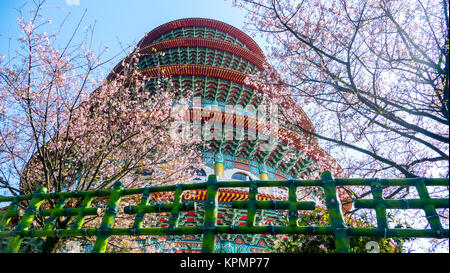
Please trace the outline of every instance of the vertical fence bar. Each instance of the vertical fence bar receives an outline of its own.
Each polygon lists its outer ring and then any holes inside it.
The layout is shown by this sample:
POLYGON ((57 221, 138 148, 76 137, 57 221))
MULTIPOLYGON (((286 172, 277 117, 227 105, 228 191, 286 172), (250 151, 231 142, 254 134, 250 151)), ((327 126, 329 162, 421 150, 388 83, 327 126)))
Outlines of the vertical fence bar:
POLYGON ((423 201, 424 205, 423 204, 423 209, 425 212, 427 220, 431 227, 436 233, 439 237, 441 237, 443 228, 438 214, 437 213, 435 207, 432 202, 432 198, 429 195, 429 193, 423 180, 424 179, 419 179, 416 183, 416 188, 420 197, 421 201, 423 201))
POLYGON ((142 207, 146 206, 148 203, 150 196, 150 192, 149 188, 146 188, 143 193, 142 196, 142 198, 139 207, 139 212, 136 213, 135 220, 132 227, 134 230, 139 229, 142 227, 145 214, 143 211, 142 207))
POLYGON ((84 222, 86 216, 83 214, 83 210, 87 208, 91 205, 93 198, 92 196, 88 195, 86 195, 83 200, 80 211, 77 217, 71 225, 71 229, 74 230, 80 229, 82 226, 84 222))
POLYGON ((255 220, 256 216, 256 210, 257 194, 258 190, 257 186, 253 183, 252 182, 249 188, 249 200, 247 210, 247 216, 246 225, 253 228, 255 220))
POLYGON ((93 253, 103 253, 105 252, 108 241, 114 222, 119 206, 121 198, 121 194, 123 189, 123 185, 120 181, 116 181, 118 182, 114 183, 113 190, 111 193, 109 202, 106 210, 105 210, 103 219, 100 227, 97 231, 97 238, 94 246, 93 253))
POLYGON ((14 199, 11 203, 9 207, 0 219, 0 231, 6 230, 5 229, 9 222, 12 217, 12 215, 17 214, 18 214, 18 207, 20 203, 21 202, 17 199, 14 199))
MULTIPOLYGON (((57 216, 55 211, 53 212, 52 212, 50 216, 46 219, 45 224, 43 230, 48 231, 52 230, 59 216, 57 216)), ((56 205, 55 206, 56 209, 60 209, 63 208, 66 202, 66 199, 62 197, 61 196, 58 200, 56 205)))
POLYGON ((384 236, 385 238, 388 227, 388 225, 386 215, 386 207, 383 201, 383 188, 381 183, 379 179, 376 179, 371 185, 371 190, 374 202, 375 202, 375 208, 377 223, 377 228, 384 236))
POLYGON ((323 186, 326 198, 326 204, 328 212, 330 217, 331 225, 334 230, 334 236, 336 251, 340 253, 346 253, 350 251, 350 247, 349 240, 345 223, 343 218, 339 200, 336 193, 336 187, 335 182, 330 171, 324 171, 322 175, 323 186))
POLYGON ((44 199, 41 199, 41 194, 45 194, 48 190, 44 187, 40 187, 33 195, 29 205, 26 210, 20 221, 15 229, 13 234, 16 234, 12 238, 7 247, 7 252, 16 253, 19 251, 22 242, 24 238, 21 233, 28 230, 38 211, 41 204, 43 203, 44 199))
POLYGON ((173 232, 172 232, 175 227, 177 227, 179 218, 179 212, 182 206, 181 202, 182 188, 178 185, 174 193, 174 197, 173 202, 172 211, 170 212, 168 229, 169 229, 169 235, 172 235, 173 232))
POLYGON ((204 208, 205 206, 205 212, 203 229, 204 229, 202 248, 202 253, 214 253, 215 249, 215 231, 217 219, 218 195, 218 191, 217 180, 216 175, 211 175, 208 177, 206 198, 204 208))
POLYGON ((297 227, 298 216, 297 201, 297 196, 296 192, 297 188, 295 184, 291 182, 290 181, 288 188, 288 201, 289 205, 288 218, 288 226, 293 227, 297 227))

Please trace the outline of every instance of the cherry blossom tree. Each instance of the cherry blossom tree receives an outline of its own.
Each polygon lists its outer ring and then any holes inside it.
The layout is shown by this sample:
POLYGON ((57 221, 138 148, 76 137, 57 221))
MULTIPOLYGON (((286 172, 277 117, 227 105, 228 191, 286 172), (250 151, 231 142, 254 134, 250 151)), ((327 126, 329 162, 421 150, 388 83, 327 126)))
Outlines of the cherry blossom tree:
MULTIPOLYGON (((449 71, 448 0, 430 0, 408 1, 386 0, 333 0, 329 1, 313 0, 236 0, 233 4, 247 10, 246 28, 258 35, 266 38, 268 55, 265 70, 247 80, 275 95, 266 96, 266 102, 290 107, 280 107, 280 124, 300 134, 307 134, 312 139, 317 138, 319 142, 339 163, 348 177, 449 177, 449 99, 448 76, 449 71), (304 109, 314 125, 314 129, 304 127, 298 108, 304 109)), ((384 193, 386 198, 411 196, 415 195, 403 186, 384 193)), ((362 198, 370 194, 370 190, 357 192, 349 190, 349 194, 355 198, 362 198)), ((438 196, 448 196, 448 188, 432 193, 438 196)), ((448 226, 448 210, 439 211, 448 226)), ((409 215, 410 219, 420 218, 409 215)))
POLYGON ((178 118, 183 111, 173 112, 172 108, 176 99, 177 105, 185 106, 189 94, 180 90, 170 90, 170 86, 162 86, 168 80, 161 78, 161 88, 150 95, 145 86, 147 78, 134 68, 141 55, 136 50, 123 62, 121 71, 109 76, 105 83, 102 73, 95 73, 107 63, 101 61, 101 54, 96 55, 83 44, 69 45, 62 49, 54 48, 57 37, 38 30, 48 22, 40 16, 43 1, 38 3, 29 21, 22 17, 18 19, 23 35, 20 39, 21 48, 11 56, 1 65, 1 97, 2 101, 1 154, 2 166, 9 170, 2 169, 2 186, 11 190, 12 194, 29 191, 37 184, 44 185, 52 191, 83 190, 109 187, 113 182, 126 176, 129 186, 137 184, 145 171, 149 180, 167 181, 176 180, 188 164, 186 158, 192 156, 187 149, 192 143, 185 139, 171 136, 171 122, 178 118), (20 179, 21 188, 8 182, 13 178, 20 179))
MULTIPOLYGON (((102 61, 103 53, 95 54, 89 46, 92 33, 86 32, 82 38, 76 39, 82 20, 77 25, 71 38, 61 47, 55 46, 61 43, 57 34, 48 34, 43 30, 51 21, 44 18, 41 11, 46 1, 38 1, 28 17, 20 12, 18 22, 22 35, 19 39, 17 49, 2 57, 0 67, 0 188, 9 195, 32 193, 39 186, 44 186, 51 192, 104 189, 110 188, 115 181, 122 180, 127 188, 160 183, 183 183, 192 178, 191 172, 195 165, 188 159, 195 156, 194 141, 172 134, 171 123, 181 119, 190 93, 176 90, 165 83, 171 80, 160 77, 161 86, 150 94, 145 85, 148 78, 136 69, 140 55, 136 48, 121 64, 121 72, 110 74, 106 83, 102 71, 111 60, 102 61), (174 104, 179 106, 176 112, 172 111, 174 104)), ((58 221, 57 228, 65 228, 70 218, 58 221)), ((49 249, 53 249, 57 242, 51 242, 49 249)), ((49 202, 48 207, 52 208, 55 204, 49 202)))
POLYGON ((236 5, 246 8, 248 12, 248 26, 267 37, 269 54, 267 58, 271 65, 260 76, 253 79, 281 87, 274 102, 294 97, 299 107, 305 110, 315 125, 316 133, 301 126, 298 116, 292 107, 281 109, 285 120, 292 130, 313 135, 322 141, 347 171, 347 175, 403 177, 430 176, 439 177, 448 176, 449 143, 448 128, 449 121, 448 106, 448 1, 316 1, 236 0, 236 5), (350 150, 355 151, 355 156, 344 156, 350 150), (270 68, 277 71, 268 72, 270 68))

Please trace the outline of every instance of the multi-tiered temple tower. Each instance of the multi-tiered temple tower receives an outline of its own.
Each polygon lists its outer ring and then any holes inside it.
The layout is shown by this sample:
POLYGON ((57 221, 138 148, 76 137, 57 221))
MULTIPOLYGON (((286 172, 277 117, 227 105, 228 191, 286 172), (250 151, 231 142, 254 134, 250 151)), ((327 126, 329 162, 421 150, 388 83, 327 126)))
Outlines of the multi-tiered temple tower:
MULTIPOLYGON (((216 174, 220 180, 283 180, 304 178, 319 168, 320 160, 331 159, 314 141, 307 150, 296 141, 299 136, 283 128, 277 128, 276 135, 258 132, 258 123, 256 113, 248 109, 258 109, 262 100, 262 92, 245 81, 247 76, 263 69, 264 57, 262 50, 250 37, 235 27, 216 20, 199 18, 188 18, 174 21, 161 25, 147 34, 137 45, 137 49, 142 56, 137 66, 142 73, 151 78, 145 85, 149 92, 157 88, 161 74, 170 77, 174 89, 189 89, 193 91, 194 100, 186 117, 191 124, 205 125, 205 117, 210 126, 215 128, 220 127, 220 133, 203 139, 202 157, 195 159, 202 162, 204 168, 198 169, 199 181, 203 181, 211 174, 216 174), (294 151, 295 156, 286 162, 284 157, 287 150, 294 151)), ((250 252, 261 251, 271 246, 271 236, 254 236, 226 235, 218 238, 217 248, 219 252, 250 252)), ((221 206, 218 212, 218 224, 245 225, 246 216, 243 211, 232 209, 229 203, 234 200, 246 200, 249 192, 230 189, 219 191, 219 201, 221 206)), ((199 250, 197 244, 201 243, 201 236, 176 237, 179 252, 189 248, 194 251, 199 250)), ((193 226, 203 219, 201 204, 196 212, 187 212, 181 218, 179 225, 193 226)), ((285 217, 269 211, 256 216, 256 223, 281 223, 285 217)), ((259 192, 259 199, 283 199, 279 191, 259 192)), ((303 126, 310 130, 315 129, 302 110, 298 108, 298 112, 303 118, 303 126)), ((202 202, 205 198, 206 192, 198 191, 186 198, 202 202)), ((156 224, 163 227, 167 225, 168 218, 160 217, 156 224)), ((122 69, 120 63, 110 75, 110 77, 122 69)))

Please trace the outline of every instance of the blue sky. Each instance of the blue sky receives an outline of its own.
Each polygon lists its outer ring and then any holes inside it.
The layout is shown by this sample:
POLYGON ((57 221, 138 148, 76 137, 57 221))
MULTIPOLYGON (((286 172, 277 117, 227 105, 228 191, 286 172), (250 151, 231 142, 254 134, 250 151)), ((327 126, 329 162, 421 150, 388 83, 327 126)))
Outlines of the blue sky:
MULTIPOLYGON (((83 22, 83 27, 96 24, 93 43, 93 50, 102 50, 105 44, 109 47, 111 55, 121 51, 118 40, 124 45, 134 45, 148 32, 160 25, 176 19, 190 17, 201 17, 210 18, 222 21, 243 30, 245 11, 232 6, 231 0, 131 0, 47 0, 43 13, 45 17, 52 19, 53 23, 49 27, 57 27, 66 15, 70 13, 69 20, 65 26, 67 36, 73 28, 87 8, 87 12, 83 22)), ((25 4, 23 10, 26 11, 32 7, 32 2, 24 0, 0 0, 0 54, 7 55, 10 38, 13 43, 19 38, 17 22, 18 13, 16 9, 25 4)), ((263 43, 255 39, 259 44, 263 43)), ((50 28, 48 33, 52 32, 50 28)))

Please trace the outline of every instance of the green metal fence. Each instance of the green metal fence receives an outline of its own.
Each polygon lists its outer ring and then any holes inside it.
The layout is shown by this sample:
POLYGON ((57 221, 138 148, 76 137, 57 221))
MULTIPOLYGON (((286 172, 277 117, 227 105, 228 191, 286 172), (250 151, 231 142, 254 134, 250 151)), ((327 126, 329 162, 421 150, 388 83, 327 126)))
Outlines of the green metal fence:
POLYGON ((449 208, 449 198, 431 198, 426 187, 435 186, 449 186, 449 179, 425 178, 395 179, 333 179, 331 172, 324 172, 320 180, 254 181, 218 181, 214 175, 209 176, 208 181, 203 183, 172 185, 130 189, 124 189, 122 182, 116 182, 112 190, 83 191, 56 193, 48 193, 45 188, 38 189, 34 194, 11 197, 0 197, 0 202, 10 202, 8 209, 0 214, 0 238, 9 238, 7 252, 18 252, 24 239, 32 237, 61 237, 96 236, 93 252, 105 252, 109 237, 115 235, 129 235, 133 236, 150 235, 176 235, 203 234, 202 252, 207 253, 214 252, 217 234, 285 234, 330 235, 334 238, 336 251, 344 253, 350 250, 349 236, 363 236, 381 238, 448 238, 449 230, 443 227, 436 209, 449 208), (375 228, 356 228, 346 226, 343 216, 340 201, 337 195, 337 187, 345 186, 371 186, 373 199, 360 199, 353 202, 354 208, 375 209, 377 224, 375 228), (249 188, 249 198, 245 201, 232 201, 232 208, 247 210, 246 226, 217 225, 218 193, 219 188, 232 188, 249 188), (297 188, 322 187, 325 195, 325 204, 329 215, 331 226, 298 226, 299 211, 316 209, 315 202, 297 200, 297 188), (422 229, 400 228, 389 228, 386 213, 387 209, 423 209, 430 227, 422 229), (202 226, 178 226, 179 215, 181 211, 195 211, 195 203, 191 201, 182 201, 183 191, 206 189, 206 199, 204 203, 204 221, 202 226), (284 226, 264 225, 266 226, 255 225, 256 210, 287 210, 288 223, 284 226), (396 186, 407 187, 415 187, 419 195, 418 199, 383 199, 384 188, 396 186), (85 217, 91 215, 99 215, 99 208, 89 208, 94 198, 104 198, 108 199, 100 227, 94 228, 83 228, 85 217), (288 187, 288 201, 271 200, 265 201, 257 199, 259 187, 288 187), (144 214, 169 212, 169 223, 167 227, 143 227, 144 214), (173 192, 172 203, 149 204, 150 194, 159 192, 173 192), (125 228, 114 228, 114 222, 119 213, 135 216, 133 225, 125 228), (142 195, 139 204, 124 207, 123 211, 118 211, 122 197, 130 195, 142 195), (68 229, 54 229, 55 221, 62 216, 75 217, 68 229), (45 220, 44 228, 35 229, 32 224, 39 213, 45 220), (41 204, 47 200, 53 200, 55 204, 53 209, 40 209, 41 204), (80 208, 68 207, 66 201, 71 198, 80 201, 80 208), (15 227, 8 226, 11 218, 21 218, 15 227), (23 213, 18 209, 22 201, 28 204, 23 213))

